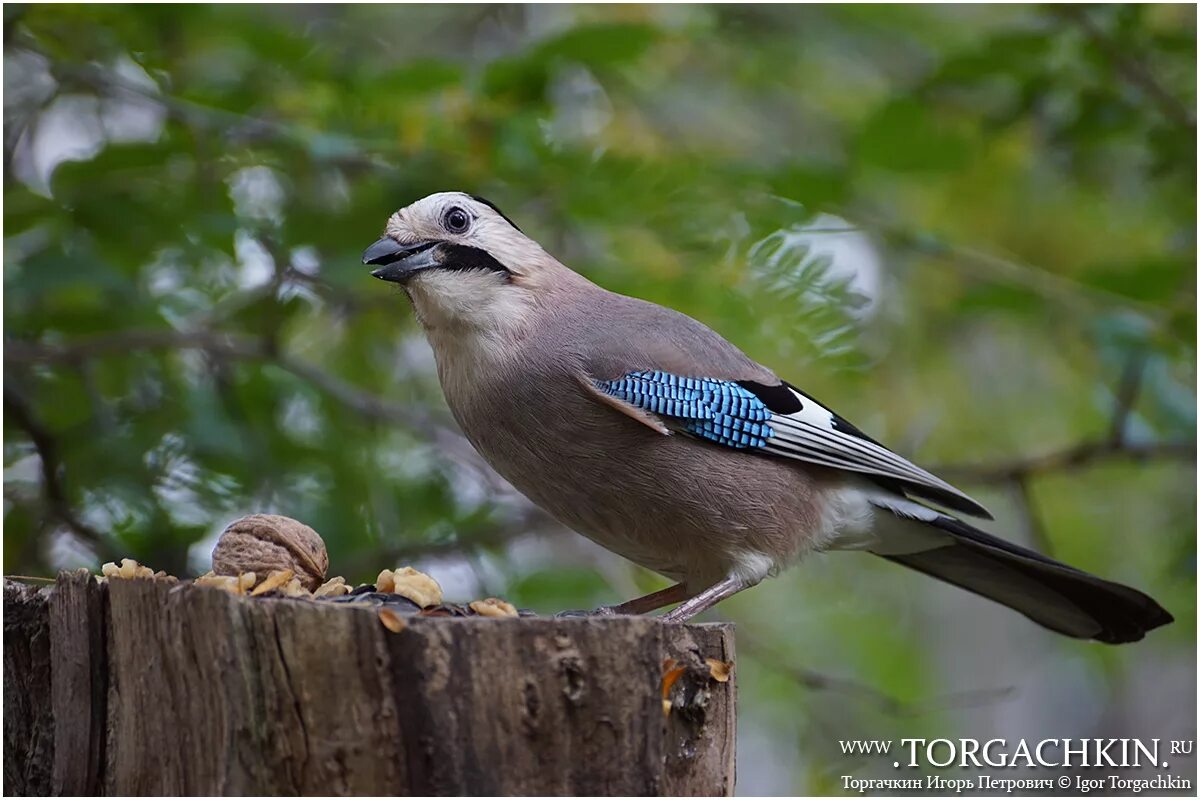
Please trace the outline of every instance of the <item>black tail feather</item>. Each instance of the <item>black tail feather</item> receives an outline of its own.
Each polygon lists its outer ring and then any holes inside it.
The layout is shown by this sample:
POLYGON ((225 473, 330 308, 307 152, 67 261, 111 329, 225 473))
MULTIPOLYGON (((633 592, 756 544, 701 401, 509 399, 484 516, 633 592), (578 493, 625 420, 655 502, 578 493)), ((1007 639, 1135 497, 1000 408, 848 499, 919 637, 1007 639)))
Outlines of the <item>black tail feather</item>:
POLYGON ((941 545, 915 552, 880 554, 886 558, 1008 606, 1047 628, 1072 637, 1116 644, 1138 641, 1149 631, 1173 621, 1173 617, 1154 600, 1138 590, 1100 578, 994 536, 951 517, 939 515, 935 520, 922 522, 952 535, 938 537, 941 545))

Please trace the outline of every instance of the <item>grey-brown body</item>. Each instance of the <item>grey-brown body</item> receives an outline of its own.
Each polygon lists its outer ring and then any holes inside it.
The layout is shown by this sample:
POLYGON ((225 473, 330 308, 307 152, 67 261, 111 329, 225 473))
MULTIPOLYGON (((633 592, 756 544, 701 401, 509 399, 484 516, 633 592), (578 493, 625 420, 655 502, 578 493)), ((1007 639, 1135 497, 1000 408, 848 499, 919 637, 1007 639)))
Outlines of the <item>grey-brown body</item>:
POLYGON ((580 380, 618 378, 631 370, 656 369, 689 375, 697 358, 722 377, 774 383, 779 379, 702 324, 672 310, 604 290, 577 275, 562 276, 564 285, 526 313, 520 332, 503 347, 489 347, 469 331, 432 329, 430 335, 446 400, 466 436, 492 467, 526 496, 568 526, 627 559, 700 590, 757 559, 775 568, 790 562, 828 532, 823 490, 837 484, 824 470, 754 456, 681 435, 663 435, 599 401, 580 380))

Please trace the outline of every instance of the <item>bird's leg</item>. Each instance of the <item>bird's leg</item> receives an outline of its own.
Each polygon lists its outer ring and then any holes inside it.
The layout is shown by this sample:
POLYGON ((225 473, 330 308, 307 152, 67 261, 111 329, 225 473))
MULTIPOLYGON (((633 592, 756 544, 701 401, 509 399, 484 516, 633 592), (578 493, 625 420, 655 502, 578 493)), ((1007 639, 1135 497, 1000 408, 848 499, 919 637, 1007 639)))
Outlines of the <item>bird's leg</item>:
POLYGON ((729 576, 685 601, 675 608, 659 617, 663 622, 684 622, 710 608, 725 599, 745 589, 754 585, 759 581, 750 581, 740 577, 729 576))
POLYGON ((569 611, 559 612, 555 617, 577 617, 600 616, 635 615, 644 614, 670 604, 687 600, 690 596, 684 584, 675 585, 625 602, 614 606, 602 606, 592 611, 569 611))
POLYGON ((644 596, 629 600, 611 608, 615 613, 632 615, 643 614, 656 610, 664 606, 685 601, 690 597, 685 585, 680 583, 644 596))

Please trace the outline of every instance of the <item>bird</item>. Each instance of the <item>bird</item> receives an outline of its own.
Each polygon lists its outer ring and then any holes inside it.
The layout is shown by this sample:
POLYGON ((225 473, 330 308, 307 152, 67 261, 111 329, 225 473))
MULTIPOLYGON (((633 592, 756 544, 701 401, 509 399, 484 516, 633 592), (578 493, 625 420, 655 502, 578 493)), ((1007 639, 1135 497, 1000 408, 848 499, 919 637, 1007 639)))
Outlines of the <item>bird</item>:
POLYGON ((752 359, 708 326, 676 310, 607 290, 557 260, 487 199, 463 192, 438 192, 397 210, 362 258, 374 277, 401 285, 431 346, 446 403, 466 438, 496 472, 552 517, 603 547, 674 582, 669 588, 592 612, 599 614, 647 614, 672 605, 658 620, 682 623, 818 551, 866 551, 1007 606, 1050 630, 1076 638, 1115 644, 1140 640, 1148 631, 1173 621, 1169 613, 1142 591, 1098 577, 986 532, 961 517, 993 518, 978 501, 875 440, 822 403, 752 359))

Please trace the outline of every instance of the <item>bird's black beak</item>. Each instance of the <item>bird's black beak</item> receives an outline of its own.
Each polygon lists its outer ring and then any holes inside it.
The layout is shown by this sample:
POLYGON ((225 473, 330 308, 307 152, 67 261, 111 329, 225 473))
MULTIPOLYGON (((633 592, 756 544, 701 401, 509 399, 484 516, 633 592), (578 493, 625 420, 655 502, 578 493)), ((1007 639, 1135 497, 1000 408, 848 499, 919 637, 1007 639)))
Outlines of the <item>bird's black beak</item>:
POLYGON ((418 272, 440 265, 435 247, 439 242, 420 242, 405 245, 397 242, 389 237, 384 237, 373 244, 363 253, 362 260, 364 264, 378 266, 371 275, 383 280, 402 283, 418 272))

